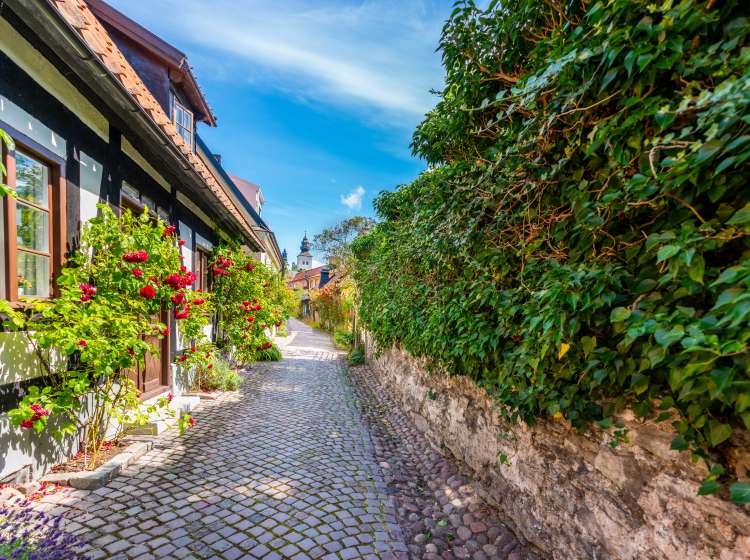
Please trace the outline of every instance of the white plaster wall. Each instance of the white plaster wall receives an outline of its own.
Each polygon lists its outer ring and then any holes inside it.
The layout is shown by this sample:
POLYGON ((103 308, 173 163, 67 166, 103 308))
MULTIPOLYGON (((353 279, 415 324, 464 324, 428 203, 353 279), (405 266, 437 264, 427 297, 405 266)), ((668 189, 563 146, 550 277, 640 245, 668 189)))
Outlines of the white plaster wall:
POLYGON ((0 17, 0 47, 6 55, 27 73, 48 92, 60 101, 86 124, 91 129, 104 140, 108 142, 109 132, 108 121, 96 109, 48 60, 27 41, 5 20, 0 17))

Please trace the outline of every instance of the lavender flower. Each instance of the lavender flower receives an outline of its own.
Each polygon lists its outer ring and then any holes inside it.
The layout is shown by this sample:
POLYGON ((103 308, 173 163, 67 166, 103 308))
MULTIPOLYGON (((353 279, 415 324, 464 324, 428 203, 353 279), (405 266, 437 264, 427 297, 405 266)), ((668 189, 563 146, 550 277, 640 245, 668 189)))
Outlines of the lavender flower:
POLYGON ((61 529, 62 517, 56 516, 52 517, 42 512, 34 511, 28 502, 16 507, 10 507, 0 506, 0 560, 73 560, 88 559, 89 557, 80 551, 85 547, 85 543, 76 536, 65 532, 61 529))

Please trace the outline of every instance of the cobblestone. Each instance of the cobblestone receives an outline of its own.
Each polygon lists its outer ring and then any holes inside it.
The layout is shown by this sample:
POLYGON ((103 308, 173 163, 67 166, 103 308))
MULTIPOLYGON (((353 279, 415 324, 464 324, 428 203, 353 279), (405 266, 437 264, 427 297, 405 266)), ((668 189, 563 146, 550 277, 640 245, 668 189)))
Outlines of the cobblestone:
POLYGON ((477 495, 471 481, 462 476, 458 468, 429 445, 423 436, 382 390, 368 368, 345 368, 342 354, 332 347, 329 337, 292 320, 290 337, 279 340, 285 358, 280 362, 253 364, 239 393, 225 393, 202 403, 194 414, 198 426, 182 437, 172 430, 154 438, 154 447, 103 488, 93 491, 71 489, 45 497, 38 506, 51 511, 66 511, 66 529, 80 534, 92 545, 92 557, 108 560, 131 558, 238 559, 371 559, 404 560, 408 558, 447 560, 455 558, 536 559, 477 495))
POLYGON ((198 426, 181 438, 172 430, 155 438, 153 449, 123 471, 122 475, 97 491, 69 490, 43 498, 40 508, 66 510, 67 528, 85 536, 96 558, 260 558, 406 558, 392 506, 375 459, 369 435, 358 410, 352 387, 347 381, 340 353, 331 346, 329 337, 295 321, 291 336, 284 340, 284 361, 253 364, 239 393, 222 393, 217 399, 204 401, 194 414, 198 426), (360 543, 367 543, 366 555, 356 551, 360 543))

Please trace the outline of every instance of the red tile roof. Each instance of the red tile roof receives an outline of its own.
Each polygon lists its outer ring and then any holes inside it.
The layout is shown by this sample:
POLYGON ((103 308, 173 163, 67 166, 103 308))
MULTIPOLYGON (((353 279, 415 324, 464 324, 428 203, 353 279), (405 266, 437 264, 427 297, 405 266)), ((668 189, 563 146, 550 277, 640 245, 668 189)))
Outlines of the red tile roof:
POLYGON ((315 276, 320 275, 321 270, 323 269, 325 265, 320 265, 322 266, 316 267, 311 269, 298 272, 289 282, 290 283, 307 279, 315 276))
POLYGON ((52 0, 52 4, 66 20, 79 34, 101 61, 118 79, 122 85, 138 103, 142 109, 169 137, 205 182, 210 190, 231 213, 253 239, 260 243, 253 232, 252 227, 222 188, 207 166, 196 156, 178 133, 172 122, 110 37, 102 24, 90 10, 85 0, 52 0))

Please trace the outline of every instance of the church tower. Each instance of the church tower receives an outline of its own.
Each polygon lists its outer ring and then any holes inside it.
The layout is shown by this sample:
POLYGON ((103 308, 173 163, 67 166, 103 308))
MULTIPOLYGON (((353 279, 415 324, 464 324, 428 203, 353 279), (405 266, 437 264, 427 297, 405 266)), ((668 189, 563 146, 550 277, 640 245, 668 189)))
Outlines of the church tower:
POLYGON ((302 241, 300 247, 300 252, 297 258, 297 267, 301 270, 308 270, 312 268, 312 256, 310 252, 310 243, 305 233, 302 241))

